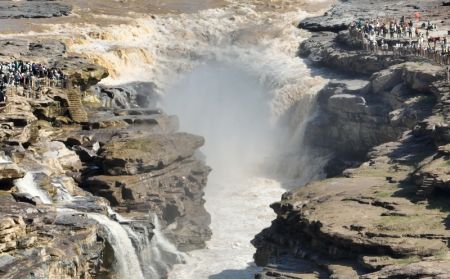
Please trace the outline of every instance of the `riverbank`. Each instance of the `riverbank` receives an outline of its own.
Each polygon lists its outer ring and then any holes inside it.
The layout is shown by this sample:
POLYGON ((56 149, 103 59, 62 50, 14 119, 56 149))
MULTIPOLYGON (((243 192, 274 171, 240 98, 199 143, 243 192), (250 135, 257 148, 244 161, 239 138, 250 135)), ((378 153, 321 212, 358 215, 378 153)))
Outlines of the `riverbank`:
POLYGON ((317 116, 307 125, 307 141, 310 146, 324 148, 333 152, 334 156, 326 168, 329 178, 291 191, 283 195, 282 201, 271 205, 277 215, 271 227, 260 233, 252 242, 257 248, 256 263, 267 267, 257 278, 448 278, 450 256, 449 252, 448 203, 450 197, 447 174, 450 169, 448 165, 448 98, 450 86, 445 80, 444 68, 427 59, 411 55, 377 54, 357 49, 344 27, 358 18, 394 17, 411 16, 419 10, 425 20, 436 22, 441 30, 449 26, 449 10, 438 1, 403 3, 356 1, 338 2, 325 16, 304 20, 299 26, 312 32, 312 37, 300 45, 299 54, 313 64, 344 75, 346 81, 329 83, 318 95, 317 116), (360 84, 359 88, 349 86, 348 81, 353 79, 360 84))

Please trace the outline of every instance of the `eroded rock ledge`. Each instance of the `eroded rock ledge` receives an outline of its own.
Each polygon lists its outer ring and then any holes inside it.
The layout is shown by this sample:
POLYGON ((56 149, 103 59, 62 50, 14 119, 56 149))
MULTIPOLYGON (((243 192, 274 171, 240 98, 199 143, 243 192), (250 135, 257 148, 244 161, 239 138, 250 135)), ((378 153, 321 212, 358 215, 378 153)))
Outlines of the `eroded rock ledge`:
POLYGON ((180 250, 186 251, 203 247, 212 234, 209 228, 210 218, 204 207, 203 191, 210 169, 196 154, 204 142, 203 138, 185 133, 178 133, 178 119, 174 116, 167 115, 157 108, 151 108, 152 87, 145 84, 134 84, 132 88, 125 86, 107 89, 122 92, 108 97, 92 87, 108 75, 106 69, 92 64, 83 57, 66 54, 64 44, 54 40, 43 40, 1 39, 0 44, 0 59, 7 61, 20 59, 62 69, 70 79, 71 89, 43 86, 40 92, 40 98, 28 98, 21 87, 8 90, 6 103, 0 107, 0 278, 112 278, 116 276, 114 268, 115 257, 114 250, 108 240, 108 231, 88 215, 101 214, 115 220, 108 206, 128 219, 127 224, 131 227, 146 232, 145 237, 152 237, 155 226, 152 214, 156 214, 165 233, 180 250), (40 198, 24 190, 29 185, 41 190, 45 194, 40 198), (114 104, 111 108, 101 105, 108 102, 114 104))
MULTIPOLYGON (((357 50, 342 27, 350 18, 332 16, 339 10, 349 16, 360 16, 356 9, 365 6, 369 15, 387 2, 346 1, 338 4, 324 18, 308 19, 300 25, 317 33, 300 46, 300 54, 314 63, 339 71, 345 69, 347 81, 331 83, 319 93, 317 108, 320 116, 312 121, 307 128, 307 142, 312 147, 326 148, 335 154, 327 167, 329 178, 291 191, 283 195, 282 200, 271 206, 277 215, 271 226, 255 237, 253 243, 257 249, 254 261, 265 268, 256 278, 450 278, 449 230, 450 196, 448 177, 450 154, 448 147, 450 142, 448 121, 450 85, 444 82, 443 68, 415 57, 403 56, 376 55, 357 50)), ((395 15, 408 12, 416 7, 408 6, 391 12, 395 15)), ((430 1, 422 5, 441 5, 437 2, 430 1)), ((438 12, 434 19, 439 19, 438 12)))
POLYGON ((65 16, 69 15, 72 10, 72 6, 65 3, 58 2, 53 0, 27 1, 20 1, 2 0, 0 3, 0 19, 11 18, 47 18, 65 16))

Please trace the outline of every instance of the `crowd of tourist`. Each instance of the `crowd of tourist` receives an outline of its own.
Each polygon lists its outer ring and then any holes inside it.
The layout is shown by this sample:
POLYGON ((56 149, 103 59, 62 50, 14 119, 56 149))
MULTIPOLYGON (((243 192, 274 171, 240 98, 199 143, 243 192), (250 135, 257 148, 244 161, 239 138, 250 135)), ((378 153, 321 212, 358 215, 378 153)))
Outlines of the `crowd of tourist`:
POLYGON ((38 91, 44 86, 56 87, 55 86, 65 87, 67 82, 67 78, 60 69, 54 68, 47 68, 41 64, 28 62, 20 60, 17 60, 12 62, 0 62, 0 101, 4 101, 7 89, 18 89, 19 86, 23 88, 22 92, 30 97, 33 95, 36 96, 38 91))
POLYGON ((437 30, 437 25, 433 24, 429 21, 420 23, 420 16, 418 13, 415 20, 406 20, 404 16, 398 21, 394 19, 388 20, 377 19, 367 20, 360 20, 352 22, 349 28, 350 36, 358 40, 361 44, 364 50, 373 52, 392 53, 395 55, 413 55, 422 56, 433 60, 437 63, 443 65, 450 65, 450 48, 447 37, 433 37, 432 32, 437 30))

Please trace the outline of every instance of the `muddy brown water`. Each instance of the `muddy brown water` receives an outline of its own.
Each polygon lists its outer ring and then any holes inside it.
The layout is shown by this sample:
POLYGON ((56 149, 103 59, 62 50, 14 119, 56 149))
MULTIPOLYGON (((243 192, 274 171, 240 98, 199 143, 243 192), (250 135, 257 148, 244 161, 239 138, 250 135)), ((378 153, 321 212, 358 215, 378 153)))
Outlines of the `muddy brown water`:
MULTIPOLYGON (((235 1, 231 0, 93 0, 60 0, 64 2, 71 4, 74 8, 70 16, 52 18, 14 19, 0 19, 0 34, 19 35, 33 35, 34 32, 39 33, 49 30, 52 25, 57 24, 77 25, 86 24, 94 24, 98 26, 104 26, 112 24, 125 24, 134 18, 139 17, 145 14, 158 16, 163 14, 194 13, 200 10, 207 9, 224 7, 235 1)), ((246 0, 237 3, 249 3, 255 5, 257 11, 262 12, 273 11, 284 12, 296 9, 301 8, 309 12, 316 12, 328 6, 333 0, 318 0, 311 5, 312 0, 246 0)))
POLYGON ((94 23, 100 26, 108 25, 113 23, 116 24, 125 23, 140 14, 150 14, 157 15, 171 13, 192 13, 203 9, 218 8, 227 5, 227 1, 223 0, 94 0, 64 0, 61 2, 66 2, 74 6, 71 16, 53 18, 13 19, 0 19, 0 33, 17 35, 32 32, 42 32, 49 29, 50 25, 63 23, 72 24, 94 23))

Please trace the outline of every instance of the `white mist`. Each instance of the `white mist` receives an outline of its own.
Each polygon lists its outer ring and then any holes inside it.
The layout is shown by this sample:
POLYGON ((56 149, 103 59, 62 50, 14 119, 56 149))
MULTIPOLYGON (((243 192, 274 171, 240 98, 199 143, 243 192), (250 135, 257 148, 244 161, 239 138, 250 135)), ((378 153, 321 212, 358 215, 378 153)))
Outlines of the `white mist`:
POLYGON ((213 232, 212 240, 207 243, 207 248, 189 253, 186 265, 176 265, 169 278, 252 278, 258 269, 252 263, 254 250, 249 241, 261 230, 269 224, 274 215, 268 205, 284 193, 280 183, 262 175, 261 168, 270 157, 276 136, 271 124, 271 116, 267 89, 262 86, 256 77, 235 66, 210 63, 199 67, 182 79, 177 85, 170 89, 164 100, 164 107, 168 112, 179 116, 182 130, 204 136, 207 141, 202 151, 205 155, 207 164, 213 168, 205 191, 206 207, 212 218, 211 228, 213 232))

